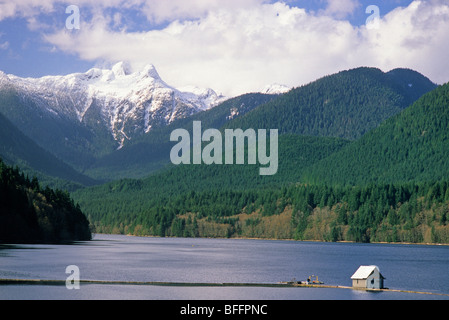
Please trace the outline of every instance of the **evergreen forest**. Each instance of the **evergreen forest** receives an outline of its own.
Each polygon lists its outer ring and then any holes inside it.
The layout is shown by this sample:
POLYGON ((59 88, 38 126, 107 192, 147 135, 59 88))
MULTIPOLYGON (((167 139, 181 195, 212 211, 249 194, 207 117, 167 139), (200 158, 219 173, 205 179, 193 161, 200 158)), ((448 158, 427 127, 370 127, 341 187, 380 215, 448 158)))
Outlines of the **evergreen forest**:
POLYGON ((48 187, 43 188, 37 178, 30 179, 16 168, 6 165, 0 158, 0 243, 48 243, 55 244, 91 240, 91 232, 89 223, 86 217, 81 211, 80 207, 76 205, 67 192, 59 190, 54 190, 48 187))

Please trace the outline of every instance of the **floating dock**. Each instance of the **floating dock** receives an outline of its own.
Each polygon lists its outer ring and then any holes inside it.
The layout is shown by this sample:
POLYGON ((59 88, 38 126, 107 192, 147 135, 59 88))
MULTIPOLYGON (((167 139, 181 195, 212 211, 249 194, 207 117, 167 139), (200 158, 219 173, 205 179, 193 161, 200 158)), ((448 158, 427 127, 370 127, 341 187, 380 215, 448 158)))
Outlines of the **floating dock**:
MULTIPOLYGON (((269 283, 195 283, 173 282, 148 282, 120 281, 98 280, 80 280, 79 283, 86 285, 115 285, 138 286, 151 286, 196 287, 241 287, 292 288, 319 288, 346 289, 373 292, 387 292, 408 293, 441 296, 449 297, 449 294, 439 293, 423 292, 410 290, 390 289, 366 289, 356 288, 348 286, 317 284, 312 283, 308 284, 290 281, 289 282, 269 283)), ((31 285, 54 286, 66 286, 66 280, 25 279, 0 279, 0 285, 31 285)))

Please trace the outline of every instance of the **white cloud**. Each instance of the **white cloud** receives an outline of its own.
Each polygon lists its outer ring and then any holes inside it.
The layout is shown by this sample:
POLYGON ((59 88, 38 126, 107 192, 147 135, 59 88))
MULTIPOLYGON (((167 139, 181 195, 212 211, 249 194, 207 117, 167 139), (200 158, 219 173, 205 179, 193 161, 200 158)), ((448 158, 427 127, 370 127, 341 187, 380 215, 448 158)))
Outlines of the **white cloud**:
POLYGON ((358 0, 327 0, 327 6, 323 13, 330 16, 334 17, 338 19, 342 19, 345 18, 354 13, 355 10, 361 6, 361 5, 358 0))
MULTIPOLYGON (((386 71, 398 67, 408 67, 423 73, 435 81, 441 83, 449 81, 447 52, 449 51, 449 5, 446 0, 416 1, 406 8, 398 8, 383 16, 378 29, 368 30, 365 26, 357 27, 342 19, 360 8, 357 0, 328 1, 326 9, 316 13, 279 3, 269 4, 262 0, 230 0, 225 2, 217 0, 174 0, 170 1, 150 0, 101 0, 96 3, 96 13, 90 22, 85 20, 80 31, 59 30, 44 37, 47 42, 62 51, 76 55, 85 60, 114 62, 127 59, 136 70, 151 62, 155 65, 164 80, 175 86, 194 85, 213 88, 230 95, 259 90, 268 84, 275 83, 297 86, 338 71, 361 66, 378 67, 386 71), (122 16, 116 13, 105 14, 103 8, 117 6, 142 10, 148 20, 157 23, 173 21, 162 30, 127 32, 125 28, 118 31, 114 27, 123 23, 122 16)), ((51 10, 52 6, 56 1, 47 1, 47 10, 51 10)), ((80 5, 87 5, 87 0, 79 0, 80 5)))
POLYGON ((231 95, 249 91, 256 91, 273 82, 283 83, 293 86, 305 81, 312 81, 318 73, 337 71, 346 64, 347 53, 355 44, 357 33, 348 22, 334 20, 327 17, 319 17, 308 15, 305 10, 277 3, 272 5, 264 4, 237 10, 226 8, 208 12, 204 18, 190 21, 175 21, 163 30, 157 31, 127 33, 110 31, 107 27, 107 20, 99 18, 76 35, 63 31, 46 36, 47 41, 67 52, 77 52, 81 58, 89 60, 103 59, 112 61, 129 60, 136 69, 148 63, 154 63, 168 83, 181 86, 190 84, 208 86, 231 95))
POLYGON ((41 1, 37 0, 22 0, 18 1, 0 0, 0 21, 6 18, 14 17, 18 16, 23 17, 29 17, 37 15, 43 13, 47 13, 53 11, 53 3, 56 1, 50 0, 52 1, 45 0, 41 1))
POLYGON ((7 50, 9 47, 9 43, 7 40, 6 42, 0 43, 0 50, 7 50))
POLYGON ((205 17, 209 12, 219 10, 226 10, 247 9, 268 2, 268 0, 200 0, 172 0, 168 1, 154 0, 146 0, 143 5, 142 12, 146 14, 147 18, 152 22, 159 23, 176 20, 196 19, 205 17))
POLYGON ((176 20, 195 19, 203 17, 210 11, 221 9, 230 9, 249 8, 260 4, 269 2, 271 0, 166 0, 79 0, 70 2, 65 0, 22 0, 18 1, 4 0, 0 0, 0 21, 6 18, 13 17, 31 17, 52 12, 57 8, 74 4, 81 8, 98 9, 100 10, 108 8, 127 9, 134 9, 138 10, 146 16, 149 21, 159 23, 176 20))
MULTIPOLYGON (((0 50, 7 50, 10 46, 10 45, 9 41, 3 41, 5 42, 0 42, 0 50)), ((0 41, 1 39, 4 35, 4 33, 2 32, 0 32, 0 41)))
POLYGON ((449 3, 444 0, 432 0, 430 1, 416 1, 406 8, 399 8, 386 15, 382 20, 377 30, 363 30, 362 49, 372 64, 387 69, 399 67, 409 67, 421 72, 428 76, 434 81, 441 84, 449 81, 449 61, 446 56, 449 50, 449 3))

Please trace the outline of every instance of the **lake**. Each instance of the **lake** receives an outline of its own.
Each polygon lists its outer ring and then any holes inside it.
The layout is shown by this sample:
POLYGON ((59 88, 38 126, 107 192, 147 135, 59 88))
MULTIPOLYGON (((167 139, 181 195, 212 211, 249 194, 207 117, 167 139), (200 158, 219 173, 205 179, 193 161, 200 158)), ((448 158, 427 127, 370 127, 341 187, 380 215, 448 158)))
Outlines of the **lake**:
MULTIPOLYGON (((146 238, 115 235, 95 235, 93 241, 67 245, 10 245, 0 246, 0 279, 24 279, 67 280, 66 267, 74 264, 79 268, 81 280, 128 281, 137 282, 222 283, 262 283, 273 284, 293 279, 304 280, 309 276, 316 275, 327 285, 351 286, 351 276, 360 265, 377 265, 385 278, 385 286, 391 289, 426 292, 437 294, 449 294, 449 246, 335 243, 232 239, 154 238, 146 238)), ((391 292, 367 292, 348 289, 316 288, 232 287, 161 286, 98 284, 82 284, 79 290, 69 290, 63 285, 0 285, 0 299, 5 300, 80 300, 140 299, 161 300, 424 300, 434 299, 449 300, 449 296, 391 292)))

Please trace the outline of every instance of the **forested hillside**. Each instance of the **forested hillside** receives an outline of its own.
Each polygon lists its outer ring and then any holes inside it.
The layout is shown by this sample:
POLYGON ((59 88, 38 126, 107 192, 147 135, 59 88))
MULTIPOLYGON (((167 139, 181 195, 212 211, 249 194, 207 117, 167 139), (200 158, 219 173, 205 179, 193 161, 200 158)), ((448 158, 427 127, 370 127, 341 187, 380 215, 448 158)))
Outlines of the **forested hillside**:
POLYGON ((66 192, 41 187, 37 178, 30 179, 17 169, 6 165, 0 159, 0 243, 60 243, 74 241, 91 240, 91 233, 88 220, 66 192))
MULTIPOLYGON (((93 163, 96 158, 100 156, 114 151, 116 148, 107 130, 99 127, 96 129, 89 129, 77 119, 71 119, 51 112, 45 108, 45 103, 41 102, 43 105, 38 104, 27 97, 20 92, 13 88, 6 87, 0 90, 0 113, 4 116, 25 135, 32 138, 34 142, 71 166, 77 170, 81 170, 93 163)), ((100 115, 96 115, 98 122, 101 117, 100 115)))
POLYGON ((388 120, 380 126, 357 141, 347 146, 316 165, 308 171, 306 181, 313 183, 320 183, 330 185, 365 185, 369 183, 385 183, 419 181, 438 181, 442 179, 449 179, 449 84, 445 84, 425 95, 410 107, 400 114, 388 120))
POLYGON ((422 95, 432 90, 436 87, 431 81, 415 71, 403 69, 396 69, 386 73, 374 68, 358 68, 328 76, 293 90, 263 105, 241 117, 229 122, 225 127, 234 128, 268 128, 279 129, 280 134, 289 133, 304 135, 338 137, 353 140, 357 139, 387 119, 403 110, 422 95))
MULTIPOLYGON (((107 211, 89 215, 98 231, 106 233, 118 233, 142 236, 211 237, 242 237, 334 241, 432 243, 449 243, 449 182, 444 182, 398 185, 373 185, 365 187, 336 187, 297 185, 280 188, 263 188, 243 190, 224 190, 216 189, 198 192, 193 190, 176 195, 156 196, 157 192, 147 194, 147 200, 142 207, 131 207, 126 202, 115 210, 106 204, 112 199, 100 200, 97 196, 106 196, 111 193, 96 193, 96 200, 92 207, 101 203, 107 206, 107 211)), ((132 184, 124 184, 121 189, 110 190, 114 194, 128 194, 132 184)), ((134 190, 143 186, 134 185, 134 190)))
POLYGON ((38 176, 41 182, 47 185, 55 186, 66 189, 71 190, 85 186, 95 185, 96 181, 86 176, 81 174, 65 163, 38 145, 30 138, 25 135, 7 119, 0 112, 0 155, 7 164, 20 166, 21 170, 30 175, 38 176))
POLYGON ((279 166, 278 173, 273 176, 260 176, 259 171, 259 165, 191 165, 171 166, 171 168, 155 174, 145 179, 127 179, 111 182, 104 185, 79 190, 73 193, 73 196, 93 222, 99 221, 107 217, 113 217, 113 219, 120 219, 127 215, 135 216, 142 214, 149 208, 165 202, 183 193, 210 191, 210 190, 223 191, 233 190, 276 189, 286 185, 295 184, 301 180, 301 176, 306 168, 317 161, 326 157, 346 145, 348 141, 335 138, 306 137, 291 135, 279 136, 279 166))
POLYGON ((170 142, 170 135, 173 130, 181 128, 185 129, 191 132, 193 121, 201 121, 204 128, 220 128, 226 123, 232 119, 242 116, 250 111, 263 104, 274 99, 277 95, 272 95, 256 93, 250 93, 226 100, 217 106, 209 110, 197 113, 185 119, 178 119, 172 123, 164 127, 155 128, 146 134, 127 143, 123 148, 96 160, 85 172, 93 177, 110 181, 125 178, 144 178, 151 174, 165 167, 170 161, 170 151, 174 144, 170 142))

